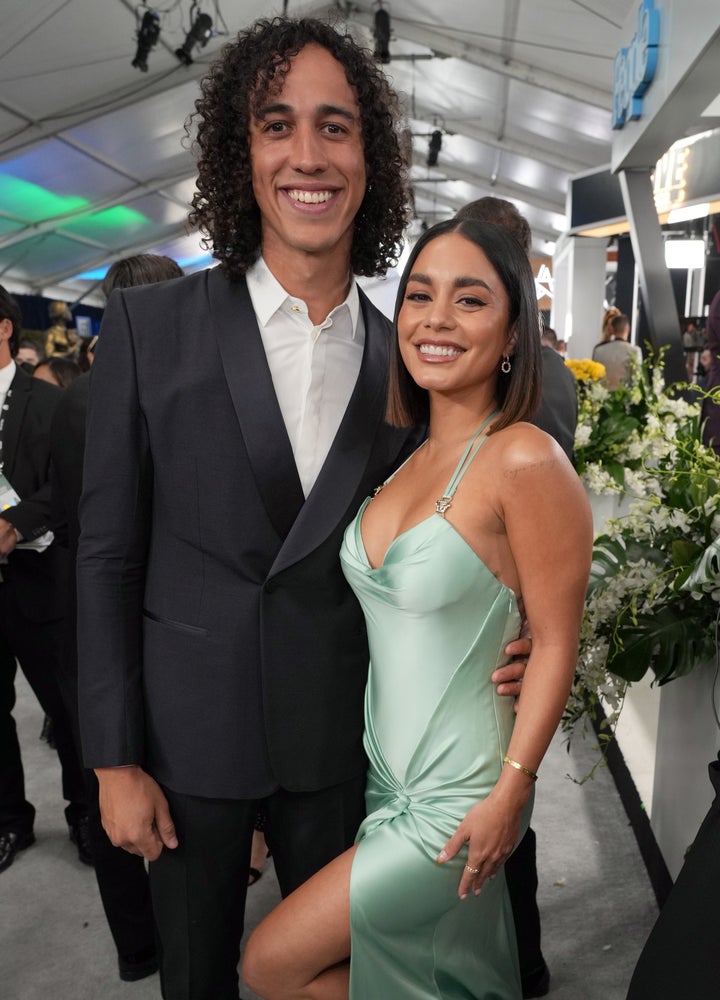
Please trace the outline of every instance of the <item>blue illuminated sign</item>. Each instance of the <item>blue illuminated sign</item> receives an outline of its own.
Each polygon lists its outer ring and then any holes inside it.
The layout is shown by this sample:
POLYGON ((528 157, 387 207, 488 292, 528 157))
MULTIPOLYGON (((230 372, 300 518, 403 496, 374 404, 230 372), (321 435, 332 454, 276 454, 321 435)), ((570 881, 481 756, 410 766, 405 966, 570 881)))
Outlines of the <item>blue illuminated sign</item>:
POLYGON ((637 120, 642 114, 642 99, 655 74, 659 41, 660 13, 653 7, 653 0, 642 0, 638 13, 638 29, 628 48, 621 48, 615 59, 614 71, 612 129, 622 129, 627 120, 637 120))

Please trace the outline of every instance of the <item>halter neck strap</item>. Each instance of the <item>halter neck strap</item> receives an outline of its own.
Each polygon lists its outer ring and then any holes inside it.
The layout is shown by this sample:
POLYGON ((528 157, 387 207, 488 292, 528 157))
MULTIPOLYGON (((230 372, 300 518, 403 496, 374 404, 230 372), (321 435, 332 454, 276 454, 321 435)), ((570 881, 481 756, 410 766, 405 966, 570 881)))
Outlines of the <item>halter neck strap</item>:
POLYGON ((461 457, 443 496, 442 500, 452 500, 456 490, 462 478, 487 436, 485 431, 490 422, 497 416, 499 411, 495 410, 485 419, 480 427, 471 438, 461 457))

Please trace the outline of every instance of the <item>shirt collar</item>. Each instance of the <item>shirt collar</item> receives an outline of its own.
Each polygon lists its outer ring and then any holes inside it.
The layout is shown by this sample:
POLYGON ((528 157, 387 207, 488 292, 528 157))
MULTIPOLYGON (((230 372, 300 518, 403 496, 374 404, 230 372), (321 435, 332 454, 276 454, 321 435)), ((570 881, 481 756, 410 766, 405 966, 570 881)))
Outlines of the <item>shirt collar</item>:
POLYGON ((9 364, 1 368, 0 369, 0 395, 6 395, 16 374, 16 366, 13 359, 9 364))
MULTIPOLYGON (((289 295, 270 270, 263 258, 259 257, 257 261, 246 273, 247 286, 256 317, 261 327, 265 327, 275 314, 287 304, 290 309, 294 305, 300 305, 306 313, 308 309, 304 300, 289 295)), ((360 303, 357 283, 352 276, 347 298, 330 312, 330 316, 346 306, 349 312, 353 339, 357 336, 360 303)))

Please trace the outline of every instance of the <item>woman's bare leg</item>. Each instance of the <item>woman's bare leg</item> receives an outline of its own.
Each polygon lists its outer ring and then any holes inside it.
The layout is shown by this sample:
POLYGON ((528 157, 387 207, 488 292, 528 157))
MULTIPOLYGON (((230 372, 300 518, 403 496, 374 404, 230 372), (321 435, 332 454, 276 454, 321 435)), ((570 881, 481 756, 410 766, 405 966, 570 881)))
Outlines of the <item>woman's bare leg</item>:
POLYGON ((329 864, 284 900, 263 920, 250 937, 243 960, 243 977, 248 987, 267 1000, 348 1000, 350 939, 349 898, 351 865, 357 848, 353 847, 329 864))

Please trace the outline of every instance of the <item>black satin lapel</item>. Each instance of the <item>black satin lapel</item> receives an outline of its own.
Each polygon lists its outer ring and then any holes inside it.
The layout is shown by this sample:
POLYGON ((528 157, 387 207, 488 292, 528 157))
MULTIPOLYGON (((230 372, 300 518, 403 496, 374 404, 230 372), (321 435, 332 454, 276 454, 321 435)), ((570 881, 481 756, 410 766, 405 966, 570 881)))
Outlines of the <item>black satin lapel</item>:
POLYGON ((365 346, 358 380, 332 446, 313 488, 271 570, 272 575, 300 560, 323 542, 343 517, 356 494, 369 460, 375 436, 384 416, 387 390, 387 378, 389 362, 389 338, 386 323, 361 291, 360 295, 365 325, 365 346))
POLYGON ((214 329, 227 382, 254 476, 271 522, 281 537, 286 537, 304 503, 304 497, 290 443, 277 399, 256 319, 245 281, 229 282, 218 268, 208 273, 208 288, 214 329))
POLYGON ((12 483, 12 476, 14 469, 20 432, 29 398, 31 386, 31 378, 18 368, 11 384, 11 398, 5 400, 5 418, 2 435, 2 451, 3 471, 8 480, 12 483))

